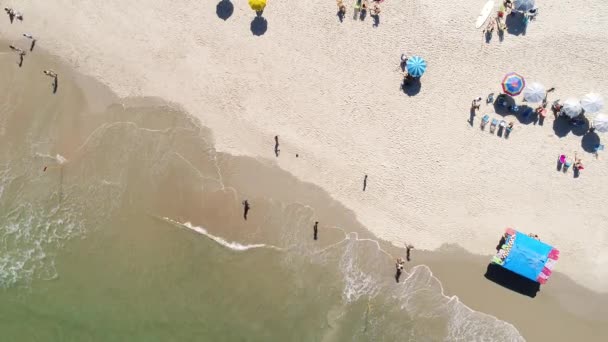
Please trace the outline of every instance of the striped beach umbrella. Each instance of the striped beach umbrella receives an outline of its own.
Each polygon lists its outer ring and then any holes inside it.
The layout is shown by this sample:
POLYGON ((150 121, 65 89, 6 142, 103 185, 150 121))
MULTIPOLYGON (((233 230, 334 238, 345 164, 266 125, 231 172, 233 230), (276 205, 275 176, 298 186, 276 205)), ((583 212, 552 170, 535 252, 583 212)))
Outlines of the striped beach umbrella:
POLYGON ((408 60, 406 64, 407 70, 409 74, 413 77, 421 77, 424 73, 426 71, 427 65, 426 61, 422 58, 418 56, 413 56, 408 59, 408 60))
POLYGON ((514 72, 512 72, 505 75, 501 84, 504 93, 511 96, 516 96, 520 94, 523 90, 526 84, 524 78, 520 75, 514 72))
POLYGON ((602 110, 604 106, 604 101, 601 95, 595 93, 591 93, 586 95, 582 98, 580 102, 582 106, 586 113, 596 113, 602 110))
POLYGON ((259 12, 263 11, 266 5, 266 0, 249 0, 249 4, 252 10, 259 12))

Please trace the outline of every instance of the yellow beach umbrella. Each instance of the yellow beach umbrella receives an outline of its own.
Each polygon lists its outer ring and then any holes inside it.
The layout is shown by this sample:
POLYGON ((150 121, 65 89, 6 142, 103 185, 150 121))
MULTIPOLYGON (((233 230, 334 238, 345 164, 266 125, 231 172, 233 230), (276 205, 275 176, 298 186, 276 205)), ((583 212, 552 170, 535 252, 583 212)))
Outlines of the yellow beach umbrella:
POLYGON ((259 12, 263 11, 266 5, 266 0, 249 0, 249 4, 252 10, 259 12))

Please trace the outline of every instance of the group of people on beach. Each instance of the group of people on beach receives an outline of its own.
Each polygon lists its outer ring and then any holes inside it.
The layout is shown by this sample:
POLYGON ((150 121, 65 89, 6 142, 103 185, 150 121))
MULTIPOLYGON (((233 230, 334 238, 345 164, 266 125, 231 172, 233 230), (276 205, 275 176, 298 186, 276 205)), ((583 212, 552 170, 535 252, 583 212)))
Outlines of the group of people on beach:
MULTIPOLYGON (((27 53, 26 51, 19 47, 12 44, 8 46, 12 51, 17 53, 19 57, 19 63, 18 61, 19 68, 23 66, 24 59, 27 53)), ((51 70, 44 70, 43 73, 53 79, 52 85, 53 93, 56 93, 58 86, 58 75, 55 71, 51 70)), ((10 22, 13 23, 15 18, 23 22, 23 15, 11 8, 3 8, 9 17, 10 22)), ((36 44, 37 40, 32 34, 28 33, 23 33, 22 36, 30 40, 29 51, 32 52, 36 44)))
MULTIPOLYGON (((364 20, 369 9, 369 11, 371 16, 377 18, 381 12, 379 4, 385 0, 370 0, 373 2, 373 6, 370 7, 369 0, 359 0, 355 6, 355 18, 359 10, 359 16, 360 20, 364 20)), ((338 16, 341 22, 347 13, 347 8, 343 1, 344 0, 336 0, 338 9, 338 16)))
MULTIPOLYGON (((490 18, 486 27, 483 31, 483 34, 491 35, 496 28, 498 30, 499 34, 503 34, 507 29, 506 16, 511 15, 515 12, 514 7, 514 0, 504 0, 496 14, 490 18)), ((528 11, 524 12, 524 11, 521 12, 526 22, 535 18, 538 13, 538 8, 533 8, 528 11)))
POLYGON ((19 12, 18 12, 11 8, 4 8, 4 9, 6 13, 9 17, 11 24, 15 21, 13 20, 16 19, 20 21, 23 21, 23 15, 19 12))

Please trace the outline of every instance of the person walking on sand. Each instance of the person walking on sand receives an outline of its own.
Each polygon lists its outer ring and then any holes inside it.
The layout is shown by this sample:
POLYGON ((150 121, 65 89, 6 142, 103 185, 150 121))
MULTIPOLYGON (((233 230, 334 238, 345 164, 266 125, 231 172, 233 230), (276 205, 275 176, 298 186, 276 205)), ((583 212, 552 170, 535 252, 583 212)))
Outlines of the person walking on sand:
POLYGON ((314 240, 317 240, 318 238, 318 221, 315 221, 315 223, 313 227, 313 236, 314 240))
POLYGON ((404 267, 404 261, 400 256, 396 261, 396 270, 395 279, 397 283, 399 283, 400 277, 403 271, 404 267))
POLYGON ((26 52, 22 51, 19 53, 20 59, 19 64, 18 62, 19 67, 23 67, 22 66, 26 52))
POLYGON ((274 148, 275 156, 278 157, 280 152, 279 145, 279 140, 278 135, 274 137, 275 141, 275 146, 274 148))
POLYGON ((365 191, 367 186, 367 180, 368 176, 367 173, 364 177, 363 184, 363 191, 365 191))
POLYGON ((37 40, 30 34, 28 33, 23 33, 23 36, 31 40, 32 41, 30 47, 30 51, 33 51, 34 48, 37 40))
POLYGON ((250 209, 250 206, 248 200, 245 200, 242 202, 244 211, 243 212, 243 216, 244 220, 247 220, 248 213, 250 209))

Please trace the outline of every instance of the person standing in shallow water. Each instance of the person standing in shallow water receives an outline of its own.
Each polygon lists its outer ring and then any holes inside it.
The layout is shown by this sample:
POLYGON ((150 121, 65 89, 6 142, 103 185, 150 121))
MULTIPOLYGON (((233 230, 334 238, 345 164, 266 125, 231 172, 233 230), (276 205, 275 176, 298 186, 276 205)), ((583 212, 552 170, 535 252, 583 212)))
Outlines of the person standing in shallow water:
POLYGON ((396 262, 396 270, 395 279, 397 283, 399 283, 400 277, 403 271, 404 267, 404 260, 400 257, 399 257, 396 262))
POLYGON ((244 220, 247 220, 248 212, 250 210, 250 206, 248 202, 248 200, 245 200, 242 202, 244 211, 243 212, 243 216, 244 220))
POLYGON ((367 174, 364 176, 363 185, 363 191, 365 191, 366 190, 367 182, 368 175, 367 174))
POLYGON ((406 258, 408 262, 411 261, 410 254, 412 249, 414 249, 414 246, 410 244, 406 244, 406 258))
POLYGON ((314 240, 317 240, 318 238, 318 221, 315 221, 315 223, 313 229, 313 233, 314 231, 313 236, 314 240))

